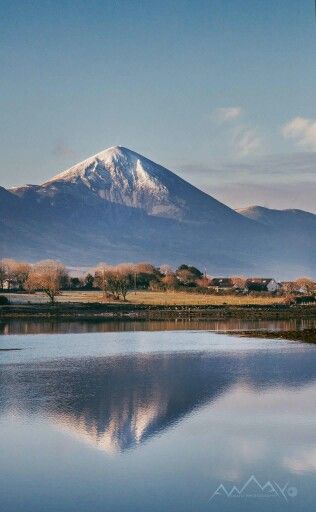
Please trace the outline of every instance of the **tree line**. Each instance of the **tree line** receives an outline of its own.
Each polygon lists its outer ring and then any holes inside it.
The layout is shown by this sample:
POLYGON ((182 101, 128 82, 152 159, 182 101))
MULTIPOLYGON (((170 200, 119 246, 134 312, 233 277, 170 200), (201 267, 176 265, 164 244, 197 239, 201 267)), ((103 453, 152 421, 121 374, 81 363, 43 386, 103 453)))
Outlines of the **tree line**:
MULTIPOLYGON (((162 265, 158 267, 146 262, 136 263, 123 263, 115 265, 100 263, 93 270, 82 277, 70 277, 69 272, 63 264, 54 260, 39 261, 33 264, 12 259, 2 259, 0 263, 0 289, 25 291, 31 293, 38 291, 44 292, 52 304, 62 290, 88 290, 97 289, 101 291, 104 298, 126 301, 127 294, 134 289, 152 290, 156 291, 179 290, 212 291, 212 279, 194 266, 182 264, 175 271, 168 265, 162 265)), ((287 295, 295 292, 300 287, 305 289, 307 293, 315 292, 315 283, 309 278, 303 277, 294 281, 282 283, 282 292, 287 295)), ((243 276, 234 276, 229 278, 234 290, 242 290, 246 286, 247 278, 243 276)))

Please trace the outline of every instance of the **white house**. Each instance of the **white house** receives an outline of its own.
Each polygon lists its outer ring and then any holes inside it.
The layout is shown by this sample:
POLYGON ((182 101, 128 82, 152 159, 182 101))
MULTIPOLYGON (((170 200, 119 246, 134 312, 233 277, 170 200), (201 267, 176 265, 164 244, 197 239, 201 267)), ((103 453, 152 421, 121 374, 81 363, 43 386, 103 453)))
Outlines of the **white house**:
POLYGON ((268 292, 273 293, 277 292, 280 288, 279 284, 275 279, 271 278, 251 278, 246 280, 246 288, 248 292, 251 291, 263 292, 264 291, 268 292))

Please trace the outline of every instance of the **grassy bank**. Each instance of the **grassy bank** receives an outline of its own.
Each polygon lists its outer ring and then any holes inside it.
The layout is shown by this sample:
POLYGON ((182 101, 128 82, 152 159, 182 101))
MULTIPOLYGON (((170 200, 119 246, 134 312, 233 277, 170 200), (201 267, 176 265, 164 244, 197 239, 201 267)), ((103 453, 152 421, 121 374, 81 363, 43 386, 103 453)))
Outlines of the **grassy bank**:
MULTIPOLYGON (((101 292, 92 290, 94 291, 64 291, 57 299, 57 304, 64 304, 70 303, 79 304, 125 304, 137 306, 141 305, 164 306, 180 306, 227 305, 237 306, 248 305, 266 305, 281 304, 284 298, 273 296, 231 295, 215 295, 196 293, 181 291, 170 292, 142 291, 132 292, 128 294, 126 303, 104 299, 101 292)), ((12 294, 5 294, 13 304, 43 304, 47 303, 47 297, 43 293, 27 294, 22 293, 12 294)))
POLYGON ((50 319, 77 320, 161 320, 161 321, 182 319, 207 320, 221 320, 227 318, 254 319, 267 319, 316 318, 316 306, 290 306, 283 303, 283 298, 271 296, 231 295, 203 295, 195 293, 181 292, 161 292, 139 291, 128 294, 128 302, 121 302, 104 300, 100 291, 67 291, 60 295, 56 304, 52 307, 47 301, 47 297, 42 293, 30 294, 6 294, 12 305, 0 307, 0 318, 50 319))

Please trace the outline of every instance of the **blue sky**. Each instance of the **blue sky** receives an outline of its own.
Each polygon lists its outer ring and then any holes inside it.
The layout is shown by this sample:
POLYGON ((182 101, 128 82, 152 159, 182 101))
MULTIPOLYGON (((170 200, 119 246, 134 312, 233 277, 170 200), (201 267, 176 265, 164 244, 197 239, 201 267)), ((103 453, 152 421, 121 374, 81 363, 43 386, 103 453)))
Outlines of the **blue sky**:
POLYGON ((112 145, 123 145, 141 153, 175 171, 186 179, 234 207, 257 203, 275 207, 297 207, 315 211, 316 127, 316 27, 313 0, 156 0, 14 1, 0 1, 1 13, 0 27, 1 39, 0 52, 2 76, 1 115, 3 128, 0 143, 0 184, 4 186, 41 182, 78 161, 112 145))

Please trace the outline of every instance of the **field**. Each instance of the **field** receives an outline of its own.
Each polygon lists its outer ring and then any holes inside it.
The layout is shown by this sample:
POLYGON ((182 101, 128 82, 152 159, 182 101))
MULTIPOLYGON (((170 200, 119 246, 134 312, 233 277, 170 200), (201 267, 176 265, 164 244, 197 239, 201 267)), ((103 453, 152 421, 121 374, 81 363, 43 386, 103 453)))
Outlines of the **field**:
MULTIPOLYGON (((132 292, 127 295, 127 300, 129 304, 162 305, 185 305, 189 306, 202 305, 262 305, 262 306, 282 303, 284 298, 280 297, 244 295, 246 296, 230 295, 225 296, 217 295, 207 295, 176 291, 175 292, 136 291, 138 292, 132 292)), ((111 303, 107 300, 104 300, 100 291, 64 291, 56 300, 61 303, 111 303)), ((48 302, 48 297, 41 293, 31 294, 13 294, 5 294, 13 304, 23 304, 30 303, 32 304, 48 302)))

